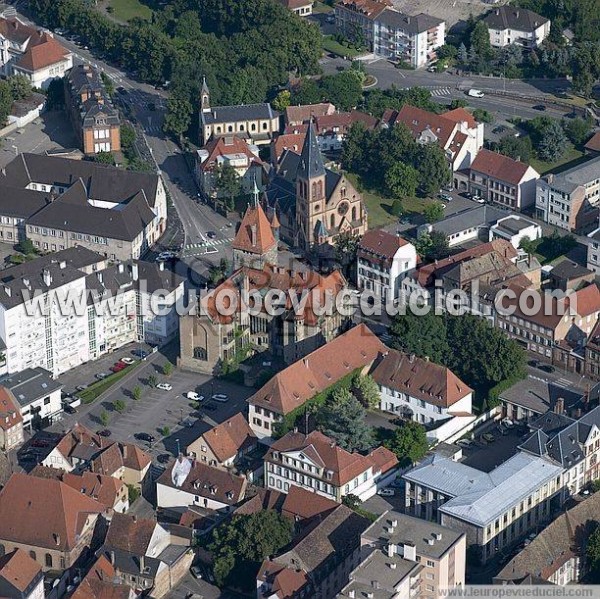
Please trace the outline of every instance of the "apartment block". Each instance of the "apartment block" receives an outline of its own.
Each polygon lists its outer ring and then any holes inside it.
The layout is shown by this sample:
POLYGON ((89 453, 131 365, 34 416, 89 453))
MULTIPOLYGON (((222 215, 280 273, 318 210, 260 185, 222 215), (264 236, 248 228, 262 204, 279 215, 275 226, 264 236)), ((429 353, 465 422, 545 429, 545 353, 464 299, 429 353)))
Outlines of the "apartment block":
POLYGON ((518 7, 506 5, 496 8, 489 12, 483 19, 489 30, 490 42, 493 47, 503 47, 511 45, 518 45, 530 50, 539 46, 549 34, 551 24, 550 20, 532 11, 518 7))

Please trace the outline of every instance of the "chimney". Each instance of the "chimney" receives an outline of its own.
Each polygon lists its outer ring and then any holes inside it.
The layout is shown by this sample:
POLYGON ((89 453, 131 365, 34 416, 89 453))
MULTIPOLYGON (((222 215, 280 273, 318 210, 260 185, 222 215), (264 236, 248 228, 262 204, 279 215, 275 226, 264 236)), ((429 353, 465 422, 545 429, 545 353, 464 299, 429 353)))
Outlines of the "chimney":
MULTIPOLYGON (((127 457, 128 449, 126 445, 123 445, 122 448, 122 454, 124 459, 128 458, 127 457)), ((135 523, 136 516, 134 515, 133 517, 135 523)))
POLYGON ((4 288, 4 290, 7 296, 10 297, 11 297, 11 289, 10 287, 5 285, 4 288))
MULTIPOLYGON (((164 271, 164 262, 162 261, 160 262, 159 263, 159 269, 160 271, 164 271)), ((137 271, 134 279, 135 280, 137 280, 137 271)))
POLYGON ((54 534, 54 538, 56 546, 60 546, 61 539, 60 534, 56 533, 54 534))
POLYGON ((119 273, 123 273, 124 271, 124 267, 123 263, 119 263, 118 267, 118 271, 119 273))
POLYGON ((308 358, 304 358, 303 360, 304 364, 307 369, 309 368, 309 363, 308 358))
POLYGON ((556 402, 554 408, 554 412, 559 415, 563 415, 564 413, 564 398, 560 397, 556 399, 556 402))
POLYGON ((428 545, 433 546, 435 543, 435 539, 433 538, 429 538, 428 540, 427 538, 428 545))
POLYGON ((141 555, 139 558, 140 573, 143 573, 145 566, 145 562, 144 555, 141 555))
POLYGON ((397 566, 398 565, 394 562, 391 562, 389 565, 390 569, 395 570, 397 566))
POLYGON ((437 532, 433 534, 434 538, 438 541, 442 540, 442 533, 437 532))
POLYGON ((115 552, 111 550, 110 553, 110 562, 114 567, 116 559, 115 558, 115 552))
POLYGON ((98 272, 97 275, 97 277, 100 283, 103 283, 103 276, 102 272, 98 272))
POLYGON ((49 270, 47 268, 43 270, 43 276, 44 284, 49 287, 51 285, 52 281, 52 276, 49 270))
POLYGON ((411 353, 409 356, 409 363, 414 363, 415 357, 416 357, 414 353, 411 353))
POLYGON ((387 546, 387 556, 391 558, 394 554, 395 552, 395 548, 393 544, 391 543, 390 542, 387 546))
MULTIPOLYGON (((137 281, 139 276, 138 264, 136 262, 132 262, 132 277, 134 281, 137 281)), ((164 263, 160 262, 161 270, 163 269, 163 264, 164 263)))

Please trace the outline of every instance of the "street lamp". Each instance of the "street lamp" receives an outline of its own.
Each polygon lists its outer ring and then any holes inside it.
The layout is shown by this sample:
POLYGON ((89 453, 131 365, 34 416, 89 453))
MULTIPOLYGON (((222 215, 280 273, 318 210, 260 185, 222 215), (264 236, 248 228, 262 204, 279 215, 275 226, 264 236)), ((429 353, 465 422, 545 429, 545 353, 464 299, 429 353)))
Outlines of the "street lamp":
POLYGON ((177 450, 177 456, 179 456, 181 452, 180 451, 180 439, 178 438, 176 438, 177 450))

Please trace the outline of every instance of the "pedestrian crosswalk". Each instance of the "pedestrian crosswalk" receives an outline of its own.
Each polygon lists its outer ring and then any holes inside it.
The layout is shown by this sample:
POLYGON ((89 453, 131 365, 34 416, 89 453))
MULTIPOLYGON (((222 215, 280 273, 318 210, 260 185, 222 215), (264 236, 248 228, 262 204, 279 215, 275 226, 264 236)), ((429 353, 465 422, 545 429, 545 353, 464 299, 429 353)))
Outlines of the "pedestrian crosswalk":
POLYGON ((203 243, 186 244, 185 249, 193 249, 221 245, 225 244, 229 244, 234 240, 233 236, 228 238, 222 239, 209 240, 203 243))
POLYGON ((159 125, 152 124, 154 125, 148 125, 144 126, 144 131, 147 133, 161 133, 163 128, 159 125))
POLYGON ((436 88, 430 89, 431 94, 438 97, 443 96, 447 96, 451 95, 452 91, 452 88, 448 87, 444 87, 442 88, 436 88))

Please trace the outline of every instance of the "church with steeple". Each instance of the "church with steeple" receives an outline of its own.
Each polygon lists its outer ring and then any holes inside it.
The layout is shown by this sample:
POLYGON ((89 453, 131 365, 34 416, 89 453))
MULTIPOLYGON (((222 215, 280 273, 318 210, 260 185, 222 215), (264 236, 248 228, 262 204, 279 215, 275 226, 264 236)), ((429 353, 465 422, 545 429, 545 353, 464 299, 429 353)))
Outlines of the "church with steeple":
POLYGON ((268 207, 267 214, 277 216, 280 225, 282 238, 289 243, 306 251, 316 251, 335 244, 335 238, 342 234, 352 234, 363 235, 367 229, 367 215, 362 196, 343 173, 336 172, 325 167, 313 124, 308 127, 301 154, 286 150, 276 168, 276 174, 266 191, 268 207))

